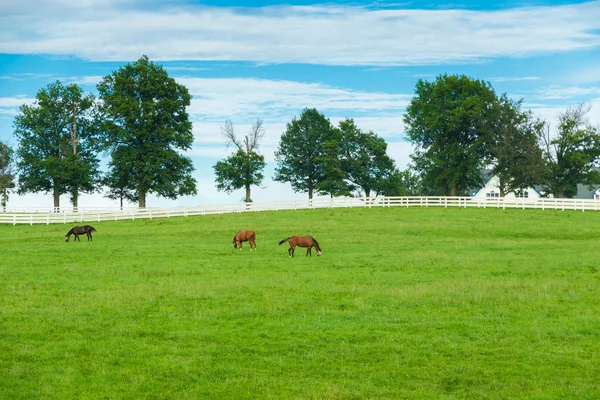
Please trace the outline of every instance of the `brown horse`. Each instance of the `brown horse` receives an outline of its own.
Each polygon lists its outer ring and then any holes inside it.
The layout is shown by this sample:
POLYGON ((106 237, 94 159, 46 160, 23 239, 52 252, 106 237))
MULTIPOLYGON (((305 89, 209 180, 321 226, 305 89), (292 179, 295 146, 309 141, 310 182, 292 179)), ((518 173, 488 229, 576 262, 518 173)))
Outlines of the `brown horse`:
POLYGON ((256 235, 255 231, 251 230, 244 231, 238 231, 234 237, 232 243, 234 248, 238 248, 238 244, 241 251, 242 249, 242 242, 248 241, 250 246, 250 252, 254 248, 256 251, 256 235))
POLYGON ((311 255, 312 257, 312 247, 315 247, 318 256, 322 255, 321 249, 317 241, 311 236, 293 236, 284 239, 279 242, 279 245, 283 244, 284 242, 289 241, 290 249, 289 247, 288 252, 289 256, 294 257, 295 250, 296 246, 303 247, 307 247, 306 256, 311 255))
POLYGON ((65 242, 69 241, 71 235, 72 235, 76 236, 74 240, 80 241, 78 234, 86 234, 88 239, 88 241, 92 241, 92 232, 96 231, 96 229, 91 226, 87 225, 85 226, 76 226, 71 229, 65 236, 65 242))

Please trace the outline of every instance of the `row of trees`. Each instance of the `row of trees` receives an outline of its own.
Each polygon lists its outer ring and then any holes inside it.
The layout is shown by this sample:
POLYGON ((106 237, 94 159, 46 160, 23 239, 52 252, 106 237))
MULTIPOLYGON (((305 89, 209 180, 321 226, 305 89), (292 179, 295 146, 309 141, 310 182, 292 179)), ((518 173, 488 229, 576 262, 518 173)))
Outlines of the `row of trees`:
MULTIPOLYGON (((467 195, 483 185, 481 170, 489 167, 499 179, 501 195, 539 184, 556 197, 575 195, 577 184, 600 185, 600 175, 597 168, 600 157, 600 131, 586 123, 585 114, 590 109, 581 105, 567 109, 560 117, 555 133, 550 125, 522 108, 522 103, 496 93, 489 83, 464 76, 442 75, 432 82, 419 80, 404 116, 407 138, 415 147, 410 168, 401 172, 387 153, 387 142, 375 133, 362 131, 352 119, 345 119, 336 126, 314 108, 307 108, 287 125, 275 154, 277 164, 273 180, 289 183, 294 191, 333 196, 360 195, 467 195)), ((34 105, 22 105, 14 123, 18 147, 15 151, 0 142, 0 197, 5 207, 9 190, 17 187, 19 193, 53 192, 55 207, 59 207, 59 196, 69 194, 74 207, 78 205, 78 194, 94 192, 104 185, 110 198, 137 202, 140 207, 146 207, 146 197, 150 192, 168 198, 196 194, 196 183, 191 174, 194 168, 191 160, 178 152, 191 148, 193 142, 192 127, 186 109, 192 99, 187 89, 168 76, 165 70, 144 56, 103 78, 97 86, 98 98, 87 94, 76 84, 64 85, 58 81, 38 91, 34 105), (100 172, 100 153, 109 155, 107 173, 100 172), (17 171, 20 181, 15 185, 17 171)), ((217 189, 229 192, 244 188, 246 201, 251 202, 251 187, 262 185, 266 163, 258 148, 265 133, 262 119, 258 119, 242 139, 230 120, 221 129, 227 145, 234 147, 234 153, 214 165, 217 189)))
POLYGON ((597 168, 600 160, 600 131, 587 122, 585 116, 590 108, 582 105, 569 108, 559 116, 558 126, 554 129, 550 124, 534 116, 530 110, 522 110, 522 101, 513 101, 505 95, 497 95, 489 83, 464 76, 442 75, 432 82, 419 80, 416 86, 415 95, 408 106, 404 119, 407 137, 415 146, 415 152, 411 155, 413 172, 420 177, 420 193, 431 195, 468 195, 483 184, 481 170, 489 167, 500 180, 500 196, 539 184, 546 193, 558 197, 571 197, 576 194, 577 184, 600 185, 600 175, 597 168))
MULTIPOLYGON (((310 199, 316 194, 335 196, 389 194, 400 186, 403 176, 387 153, 387 142, 372 132, 365 132, 358 128, 352 119, 342 120, 336 128, 329 120, 315 109, 303 109, 299 118, 295 118, 290 122, 281 137, 278 149, 275 154, 277 166, 273 180, 290 183, 295 192, 307 192, 310 199)), ((245 202, 251 202, 251 186, 255 185, 260 186, 264 177, 262 173, 265 166, 264 156, 258 154, 258 148, 263 135, 262 120, 258 119, 253 125, 250 134, 246 136, 243 142, 236 136, 232 122, 228 120, 222 128, 222 132, 228 143, 234 145, 237 151, 225 159, 218 162, 214 167, 218 189, 230 193, 235 190, 245 188, 246 193, 245 202)))
POLYGON ((15 186, 15 168, 19 175, 18 190, 19 194, 37 192, 53 193, 55 207, 59 208, 59 196, 69 194, 74 208, 78 206, 79 193, 92 193, 103 186, 108 188, 107 197, 122 200, 137 201, 140 207, 145 207, 147 194, 152 193, 169 198, 176 198, 181 195, 196 194, 196 183, 191 174, 194 169, 191 159, 180 154, 180 150, 190 149, 193 142, 192 125, 185 110, 192 100, 187 88, 168 76, 165 70, 144 56, 135 62, 125 65, 104 78, 97 86, 98 100, 91 94, 86 95, 77 84, 64 85, 58 80, 37 92, 35 104, 22 106, 14 121, 14 133, 19 145, 14 153, 5 143, 1 145, 0 171, 4 205, 7 198, 7 190, 15 186), (100 152, 109 155, 108 172, 103 175, 100 170, 100 152))

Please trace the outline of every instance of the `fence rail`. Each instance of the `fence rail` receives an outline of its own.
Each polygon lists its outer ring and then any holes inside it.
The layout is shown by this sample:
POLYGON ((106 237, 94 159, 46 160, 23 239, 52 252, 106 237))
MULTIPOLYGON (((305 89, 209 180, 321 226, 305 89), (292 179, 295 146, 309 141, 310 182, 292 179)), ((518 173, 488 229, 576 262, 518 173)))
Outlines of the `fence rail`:
POLYGON ((68 208, 57 210, 51 208, 19 209, 12 208, 5 212, 0 212, 0 223, 15 224, 40 224, 111 221, 145 219, 232 213, 307 209, 316 208, 389 207, 453 207, 506 208, 595 211, 600 210, 600 200, 574 199, 507 199, 503 198, 475 199, 471 197, 428 197, 387 197, 365 198, 322 198, 310 200, 301 200, 213 205, 167 208, 149 208, 139 209, 134 207, 126 208, 79 208, 75 210, 68 208))

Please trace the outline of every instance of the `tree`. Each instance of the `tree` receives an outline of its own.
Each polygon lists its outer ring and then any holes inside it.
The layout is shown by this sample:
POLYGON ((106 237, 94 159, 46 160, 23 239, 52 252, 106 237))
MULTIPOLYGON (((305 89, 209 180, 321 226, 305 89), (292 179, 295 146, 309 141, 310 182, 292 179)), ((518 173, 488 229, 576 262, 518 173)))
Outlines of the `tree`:
POLYGON ((383 191, 385 181, 394 173, 395 167, 395 163, 387 154, 387 144, 384 139, 371 132, 363 132, 357 127, 352 119, 347 119, 339 122, 339 129, 341 134, 340 145, 340 153, 342 169, 344 171, 346 178, 350 183, 349 188, 353 191, 362 191, 366 197, 370 197, 373 191, 376 195, 383 191))
POLYGON ((6 208, 8 200, 8 194, 9 190, 15 188, 13 169, 12 170, 13 160, 13 151, 6 143, 0 142, 0 178, 1 204, 4 212, 6 208))
POLYGON ((504 197, 506 194, 530 187, 541 183, 544 170, 542 151, 538 144, 539 136, 544 126, 544 122, 534 117, 531 111, 525 111, 521 110, 522 101, 512 101, 504 94, 498 100, 495 107, 497 113, 494 118, 494 127, 490 136, 490 150, 492 159, 494 163, 492 170, 493 175, 498 176, 500 197, 504 197))
POLYGON ((454 196, 468 192, 469 188, 480 187, 483 183, 480 171, 489 158, 488 137, 492 128, 493 106, 496 100, 496 96, 490 84, 464 76, 448 75, 441 75, 433 82, 419 80, 416 85, 415 95, 409 104, 404 118, 407 139, 417 147, 411 156, 415 170, 420 176, 429 194, 437 194, 454 196))
POLYGON ((116 162, 125 160, 125 157, 117 157, 116 160, 112 160, 109 164, 109 172, 104 177, 102 183, 108 188, 104 196, 113 200, 119 200, 121 209, 123 209, 124 200, 132 202, 136 202, 138 199, 137 193, 131 182, 130 177, 133 172, 128 164, 122 165, 115 165, 116 162))
POLYGON ((325 141, 323 148, 323 155, 317 158, 317 163, 323 163, 324 165, 322 179, 314 186, 318 193, 323 194, 327 194, 332 197, 339 196, 346 196, 350 195, 350 190, 346 181, 346 175, 343 170, 340 154, 339 133, 335 133, 335 139, 325 141))
POLYGON ((294 118, 287 126, 286 131, 282 134, 278 148, 275 154, 277 165, 273 180, 281 182, 289 182, 295 192, 308 192, 308 196, 311 200, 318 183, 324 180, 325 158, 324 144, 335 135, 334 129, 329 120, 315 109, 306 108, 302 112, 299 119, 294 118))
POLYGON ((97 87, 102 104, 101 111, 103 120, 102 133, 102 148, 110 153, 112 162, 110 175, 122 177, 129 172, 131 187, 135 188, 140 209, 146 207, 146 197, 150 192, 166 198, 174 199, 180 196, 196 194, 196 182, 191 174, 194 168, 190 158, 179 154, 177 150, 189 150, 193 143, 192 125, 185 107, 190 105, 191 97, 186 87, 177 83, 162 67, 144 56, 135 62, 126 65, 104 77, 97 87))
POLYGON ((385 196, 419 196, 421 193, 421 184, 418 176, 409 169, 401 171, 399 169, 395 169, 393 173, 383 182, 381 194, 385 196))
POLYGON ((92 192, 96 189, 99 179, 99 162, 94 151, 93 142, 93 122, 91 116, 95 101, 92 95, 84 96, 81 88, 75 84, 64 86, 59 80, 38 91, 34 105, 24 105, 20 107, 20 114, 15 117, 15 135, 19 141, 17 166, 20 173, 19 193, 38 192, 53 192, 54 207, 59 208, 59 195, 69 193, 75 209, 78 205, 78 196, 80 192, 92 192))
POLYGON ((563 113, 559 115, 559 120, 556 136, 552 137, 550 127, 548 123, 540 136, 544 149, 544 159, 546 166, 546 190, 556 198, 573 197, 577 192, 577 184, 585 184, 589 186, 600 183, 600 174, 596 168, 600 159, 600 132, 586 121, 585 116, 591 108, 581 104, 574 107, 570 107, 563 113))
POLYGON ((246 135, 243 142, 238 139, 234 131, 233 123, 228 119, 221 129, 223 135, 227 140, 227 148, 231 145, 236 147, 237 151, 222 161, 218 161, 213 167, 215 171, 216 177, 217 189, 229 193, 241 188, 245 188, 245 200, 247 203, 252 202, 251 197, 251 185, 260 186, 264 177, 262 172, 266 164, 263 156, 257 153, 258 148, 261 140, 264 136, 263 120, 258 118, 251 128, 250 134, 246 135))

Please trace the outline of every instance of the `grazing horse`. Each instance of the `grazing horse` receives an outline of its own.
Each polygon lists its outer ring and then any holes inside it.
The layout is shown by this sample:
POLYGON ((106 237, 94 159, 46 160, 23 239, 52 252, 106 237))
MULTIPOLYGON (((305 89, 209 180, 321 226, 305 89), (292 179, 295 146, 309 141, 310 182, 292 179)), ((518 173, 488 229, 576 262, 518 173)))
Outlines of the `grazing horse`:
POLYGON ((71 229, 65 236, 65 242, 69 241, 71 235, 74 235, 76 240, 80 241, 78 234, 86 234, 88 239, 88 241, 92 241, 92 232, 96 231, 96 229, 91 226, 87 225, 85 226, 76 226, 71 229))
POLYGON ((317 241, 311 236, 293 236, 284 239, 279 242, 279 245, 283 244, 284 242, 289 241, 290 249, 289 247, 288 252, 289 256, 294 257, 295 250, 296 246, 303 247, 307 247, 306 256, 311 255, 312 257, 311 247, 315 247, 318 256, 322 255, 321 249, 317 241))
POLYGON ((232 243, 234 248, 238 248, 238 244, 241 251, 242 249, 242 242, 248 241, 250 246, 250 252, 254 248, 256 251, 256 235, 255 231, 251 230, 244 231, 238 231, 234 237, 232 243))

